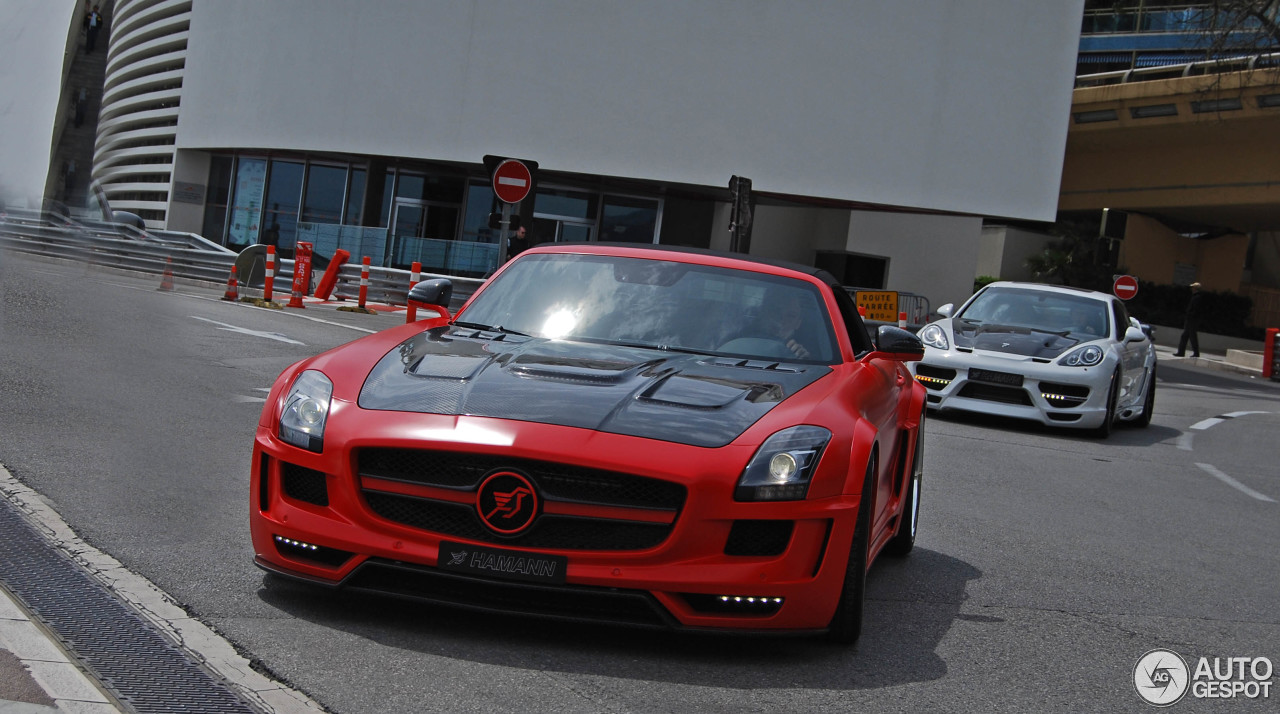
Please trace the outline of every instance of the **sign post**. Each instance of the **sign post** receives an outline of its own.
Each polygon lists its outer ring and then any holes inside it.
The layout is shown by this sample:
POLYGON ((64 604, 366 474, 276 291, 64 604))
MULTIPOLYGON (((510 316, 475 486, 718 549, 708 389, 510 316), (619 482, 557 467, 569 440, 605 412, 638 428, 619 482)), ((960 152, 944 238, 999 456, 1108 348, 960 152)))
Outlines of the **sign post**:
POLYGON ((507 261, 509 250, 509 230, 512 205, 519 203, 527 197, 532 187, 532 175, 529 168, 521 161, 514 159, 505 159, 499 163, 492 173, 492 187, 497 198, 503 202, 500 223, 499 250, 499 265, 507 261))
POLYGON ((1122 300, 1129 300, 1136 296, 1138 292, 1138 282, 1133 276, 1127 275, 1121 275, 1116 277, 1113 285, 1113 293, 1122 300))

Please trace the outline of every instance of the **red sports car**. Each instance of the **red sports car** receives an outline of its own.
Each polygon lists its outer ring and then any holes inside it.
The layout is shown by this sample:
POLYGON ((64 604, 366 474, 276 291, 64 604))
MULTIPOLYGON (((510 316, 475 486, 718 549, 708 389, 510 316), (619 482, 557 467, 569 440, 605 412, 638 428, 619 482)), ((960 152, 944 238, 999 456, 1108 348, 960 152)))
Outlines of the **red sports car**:
POLYGON ((882 325, 873 341, 850 298, 831 275, 814 268, 707 251, 596 244, 538 246, 505 265, 452 317, 446 309, 452 288, 446 279, 419 283, 410 298, 439 315, 377 333, 298 363, 281 373, 257 427, 252 464, 251 527, 257 565, 272 572, 324 585, 411 597, 453 606, 631 625, 766 632, 825 631, 836 641, 853 642, 861 630, 865 573, 879 553, 906 554, 914 544, 920 500, 925 393, 905 365, 924 353, 917 336, 882 325))

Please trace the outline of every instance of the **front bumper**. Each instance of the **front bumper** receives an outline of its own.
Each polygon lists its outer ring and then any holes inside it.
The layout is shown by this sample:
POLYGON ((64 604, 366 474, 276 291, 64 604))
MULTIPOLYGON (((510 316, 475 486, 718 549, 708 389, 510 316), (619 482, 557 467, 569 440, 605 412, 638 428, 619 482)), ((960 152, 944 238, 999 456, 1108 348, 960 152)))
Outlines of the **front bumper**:
POLYGON ((1102 424, 1107 414, 1108 391, 1114 366, 1107 360, 1093 367, 1066 367, 1025 358, 1012 358, 981 353, 928 350, 924 360, 911 365, 912 374, 927 389, 926 402, 929 408, 937 410, 956 410, 1036 421, 1049 426, 1080 428, 1096 428, 1102 424), (1003 375, 1015 375, 1021 378, 1018 384, 1007 384, 1003 375), (981 376, 980 371, 997 374, 981 376))
POLYGON ((257 564, 270 571, 330 586, 378 592, 477 609, 646 626, 761 631, 818 631, 828 626, 842 590, 859 497, 838 495, 801 501, 740 503, 732 500, 734 483, 755 445, 707 449, 554 426, 465 417, 395 414, 395 420, 372 418, 342 434, 339 421, 331 423, 325 444, 346 444, 318 455, 283 443, 268 428, 259 428, 254 445, 250 523, 257 564), (678 508, 635 507, 634 503, 586 504, 548 499, 542 518, 554 509, 582 527, 582 542, 569 535, 549 536, 503 539, 477 528, 479 518, 429 520, 441 511, 411 507, 451 500, 453 516, 469 513, 466 488, 444 489, 361 474, 361 449, 429 447, 437 451, 477 454, 530 471, 533 464, 560 464, 676 484, 685 490, 678 508), (532 582, 451 572, 438 567, 442 541, 523 554, 567 558, 562 582, 532 582), (401 499, 411 508, 406 512, 385 507, 386 499, 401 499), (430 432, 430 442, 412 436, 430 432))

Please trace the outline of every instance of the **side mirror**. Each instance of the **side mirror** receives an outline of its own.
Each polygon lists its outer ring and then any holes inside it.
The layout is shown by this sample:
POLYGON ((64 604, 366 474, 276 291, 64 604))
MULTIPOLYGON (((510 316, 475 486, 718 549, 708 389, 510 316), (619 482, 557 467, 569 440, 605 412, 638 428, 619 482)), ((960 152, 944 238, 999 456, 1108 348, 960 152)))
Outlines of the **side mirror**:
POLYGON ((1141 328, 1131 326, 1125 331, 1124 341, 1125 343, 1142 341, 1147 339, 1147 335, 1141 328))
POLYGON ((437 278, 419 282, 411 288, 408 294, 408 300, 423 305, 433 305, 447 308, 452 296, 452 284, 450 280, 443 278, 437 278))
POLYGON ((904 362, 918 361, 924 358, 924 345, 918 336, 904 329, 889 325, 882 325, 878 328, 875 342, 877 347, 866 358, 876 358, 904 362))
POLYGON ((938 308, 937 313, 943 317, 947 318, 951 317, 954 310, 954 305, 951 303, 947 303, 938 308))
POLYGON ((452 296, 452 283, 449 279, 437 278, 420 282, 413 286, 408 293, 407 302, 412 307, 428 307, 433 308, 444 317, 449 317, 448 307, 452 296))

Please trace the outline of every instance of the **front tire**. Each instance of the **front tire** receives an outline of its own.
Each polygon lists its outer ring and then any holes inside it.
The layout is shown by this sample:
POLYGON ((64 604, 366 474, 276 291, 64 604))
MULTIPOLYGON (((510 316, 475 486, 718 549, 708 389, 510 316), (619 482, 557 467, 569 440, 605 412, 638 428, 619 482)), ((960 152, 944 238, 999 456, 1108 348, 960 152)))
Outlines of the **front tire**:
POLYGON ((861 634, 864 606, 870 523, 875 477, 875 457, 867 467, 858 508, 858 513, 841 595, 834 615, 828 627, 828 639, 839 644, 850 645, 856 643, 861 634))
POLYGON ((1100 439, 1106 439, 1111 435, 1115 420, 1116 405, 1118 398, 1120 374, 1118 370, 1113 374, 1110 383, 1107 400, 1107 407, 1103 422, 1093 432, 1096 437, 1100 439))
POLYGON ((1136 421, 1136 425, 1141 428, 1145 428, 1149 426, 1153 415, 1155 399, 1156 385, 1156 365, 1153 364, 1147 387, 1147 392, 1144 399, 1142 415, 1136 421))

